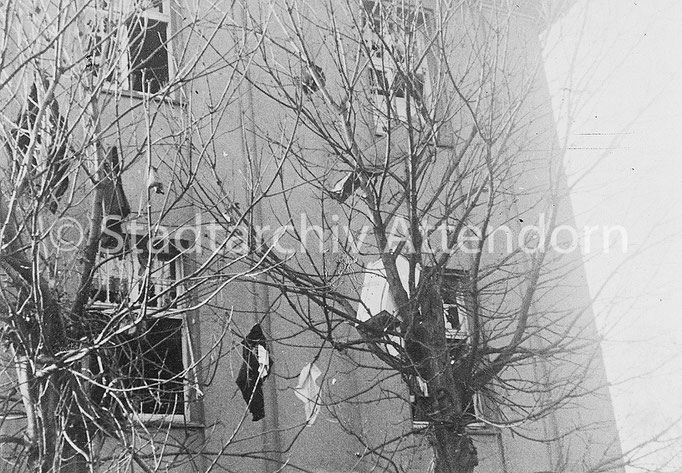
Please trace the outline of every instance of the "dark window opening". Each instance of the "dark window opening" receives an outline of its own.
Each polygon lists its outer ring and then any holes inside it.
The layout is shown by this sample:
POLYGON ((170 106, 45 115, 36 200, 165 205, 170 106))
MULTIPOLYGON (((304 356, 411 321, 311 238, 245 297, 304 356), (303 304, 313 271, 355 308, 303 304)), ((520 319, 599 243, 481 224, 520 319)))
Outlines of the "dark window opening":
POLYGON ((460 319, 459 310, 456 304, 447 302, 443 304, 443 309, 446 322, 446 330, 450 330, 459 331, 462 329, 462 323, 460 319))
POLYGON ((130 73, 131 89, 142 92, 155 93, 168 83, 169 77, 169 67, 167 43, 167 22, 148 19, 140 17, 134 21, 129 30, 130 56, 130 73))
POLYGON ((465 388, 461 401, 462 416, 464 423, 469 424, 476 423, 478 420, 477 416, 478 410, 476 402, 476 398, 475 394, 465 388))
POLYGON ((184 395, 183 382, 181 375, 184 370, 182 347, 182 319, 169 318, 156 320, 150 324, 144 336, 130 343, 130 350, 124 351, 122 358, 122 371, 126 376, 129 387, 136 388, 132 395, 133 404, 138 408, 138 412, 146 414, 184 414, 184 395))
POLYGON ((440 290, 443 306, 443 311, 446 336, 449 339, 455 338, 460 339, 465 339, 469 336, 468 329, 467 298, 464 286, 466 279, 466 275, 460 271, 444 270, 440 290))
POLYGON ((418 427, 421 426, 425 426, 430 423, 430 419, 429 412, 431 409, 431 398, 420 395, 413 395, 411 401, 412 416, 413 424, 418 427))
POLYGON ((388 96, 389 94, 389 88, 390 88, 388 79, 384 71, 372 69, 371 72, 371 80, 373 89, 376 94, 388 96))
POLYGON ((175 318, 155 319, 148 325, 143 335, 130 339, 117 340, 114 348, 103 350, 98 356, 92 357, 90 368, 95 378, 104 386, 110 385, 114 388, 110 392, 100 386, 94 386, 91 395, 93 401, 102 407, 120 412, 121 405, 127 406, 134 412, 141 414, 172 415, 183 415, 185 411, 184 386, 184 377, 182 320, 175 318), (115 402, 114 397, 120 399, 115 402))
POLYGON ((93 385, 91 396, 96 404, 118 415, 122 412, 165 416, 185 414, 185 358, 182 351, 189 348, 184 338, 183 320, 177 316, 155 317, 172 308, 177 309, 180 304, 177 299, 183 292, 176 287, 182 275, 181 257, 176 247, 165 240, 150 241, 148 236, 129 234, 124 236, 124 250, 114 255, 103 250, 100 256, 101 260, 93 278, 90 301, 95 303, 89 312, 93 319, 92 333, 100 333, 111 321, 112 310, 119 315, 126 315, 122 323, 136 322, 125 332, 117 335, 91 358, 90 369, 99 386, 93 385), (145 318, 140 317, 143 302, 148 308, 145 318), (123 314, 115 310, 128 312, 123 314))

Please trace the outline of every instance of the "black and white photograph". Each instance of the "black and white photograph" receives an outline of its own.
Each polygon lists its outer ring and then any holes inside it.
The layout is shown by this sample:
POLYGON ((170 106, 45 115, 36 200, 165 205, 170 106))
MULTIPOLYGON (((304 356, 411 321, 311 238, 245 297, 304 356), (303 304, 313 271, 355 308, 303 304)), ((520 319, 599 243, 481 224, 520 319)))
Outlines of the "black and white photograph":
POLYGON ((0 0, 0 473, 682 473, 682 192, 682 1, 667 0, 0 0))

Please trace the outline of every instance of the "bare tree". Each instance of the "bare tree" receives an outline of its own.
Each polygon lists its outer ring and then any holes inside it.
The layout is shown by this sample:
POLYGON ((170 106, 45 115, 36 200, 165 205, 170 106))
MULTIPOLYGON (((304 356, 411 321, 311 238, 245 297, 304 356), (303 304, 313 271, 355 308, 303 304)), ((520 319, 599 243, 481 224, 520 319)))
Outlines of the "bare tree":
POLYGON ((617 436, 599 445, 598 419, 581 418, 580 404, 605 392, 603 370, 586 289, 580 286, 581 270, 561 163, 562 154, 552 129, 551 110, 544 91, 537 30, 503 8, 478 9, 458 2, 438 1, 426 6, 419 2, 329 2, 313 5, 293 1, 243 4, 242 42, 252 53, 238 67, 256 97, 254 108, 267 110, 268 122, 255 119, 245 126, 256 144, 245 158, 256 172, 249 186, 275 230, 269 233, 250 220, 250 256, 265 274, 255 282, 276 292, 266 310, 278 326, 271 331, 273 342, 310 348, 316 361, 324 354, 367 371, 373 385, 335 400, 331 394, 324 402, 346 433, 365 446, 360 457, 393 472, 403 469, 403 453, 414 445, 405 439, 426 434, 433 449, 436 472, 473 472, 478 460, 468 427, 477 423, 556 445, 553 472, 623 468, 617 436), (358 430, 335 411, 345 404, 373 405, 399 399, 412 408, 416 423, 382 436, 370 428, 358 430), (589 445, 579 466, 569 452, 576 449, 576 439, 589 445), (532 431, 547 417, 556 430, 535 436, 532 431))
POLYGON ((579 419, 582 398, 603 393, 600 361, 586 293, 571 286, 581 271, 580 259, 567 252, 573 241, 555 230, 571 221, 561 167, 561 152, 546 121, 551 114, 543 89, 536 33, 502 8, 480 11, 453 0, 433 3, 330 1, 312 5, 288 1, 199 5, 191 2, 73 0, 26 4, 11 0, 4 5, 0 75, 5 174, 0 195, 3 335, 7 349, 3 360, 2 425, 5 467, 31 471, 159 470, 175 466, 198 471, 219 470, 225 458, 266 459, 270 469, 304 468, 286 458, 322 403, 342 432, 362 446, 357 461, 369 468, 393 471, 422 468, 414 446, 426 437, 434 452, 436 472, 472 472, 479 460, 471 439, 471 425, 489 426, 553 445, 552 471, 578 471, 572 453, 578 440, 593 444, 582 471, 617 470, 622 465, 618 444, 600 445, 598 418, 579 419), (331 365, 364 373, 368 383, 339 395, 328 389, 310 403, 308 419, 291 427, 264 421, 268 449, 244 448, 245 420, 257 402, 276 412, 275 389, 295 375, 277 364, 263 399, 258 399, 262 365, 253 389, 244 389, 244 413, 225 430, 221 420, 203 418, 201 400, 218 374, 218 362, 243 349, 248 367, 266 337, 273 348, 310 353, 312 363, 326 360, 324 388, 333 385, 331 365), (378 435, 381 426, 353 424, 347 411, 386 406, 412 412, 394 430, 378 435), (233 310, 230 292, 249 295, 264 329, 247 332, 233 310), (165 231, 194 224, 197 210, 222 230, 214 241, 197 247, 197 235, 165 231), (214 333, 200 341, 192 327, 211 318, 214 333), (536 436, 534 431, 546 417, 562 428, 536 436), (230 153, 241 156, 243 163, 229 163, 230 153))
MULTIPOLYGON (((4 2, 1 15, 0 104, 4 150, 0 199, 0 265, 3 277, 0 292, 4 347, 2 393, 3 471, 94 471, 108 466, 156 471, 178 452, 202 443, 203 430, 176 437, 170 435, 170 426, 201 418, 199 364, 210 370, 211 363, 200 358, 220 352, 227 325, 219 326, 221 335, 202 355, 197 336, 191 333, 198 313, 231 279, 210 276, 208 270, 219 255, 220 241, 196 259, 194 243, 174 234, 172 230, 194 220, 192 191, 204 169, 211 169, 209 147, 193 142, 204 130, 207 114, 197 115, 188 83, 201 84, 207 75, 230 65, 243 52, 223 47, 219 61, 203 62, 216 33, 232 23, 230 14, 216 10, 201 11, 174 1, 70 1, 4 2)), ((216 105, 228 110, 235 89, 228 74, 219 87, 212 85, 216 105)), ((239 275, 250 269, 241 264, 239 275)))

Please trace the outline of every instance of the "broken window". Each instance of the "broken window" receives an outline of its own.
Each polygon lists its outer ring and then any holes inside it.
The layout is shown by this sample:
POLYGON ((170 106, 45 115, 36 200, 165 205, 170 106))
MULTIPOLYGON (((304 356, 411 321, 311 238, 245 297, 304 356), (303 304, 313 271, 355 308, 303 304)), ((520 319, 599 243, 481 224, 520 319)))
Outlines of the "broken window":
MULTIPOLYGON (((415 429, 428 427, 431 423, 448 420, 439 418, 437 405, 432 404, 438 401, 430 393, 426 382, 418 376, 413 376, 408 380, 408 385, 410 393, 410 406, 412 418, 412 424, 415 429)), ((460 406, 462 415, 461 424, 468 427, 480 427, 484 426, 481 413, 481 401, 480 394, 469 389, 463 388, 461 392, 460 406)))
POLYGON ((90 370, 97 382, 92 391, 92 398, 103 408, 124 413, 142 421, 150 421, 159 420, 184 423, 190 420, 189 400, 192 393, 189 388, 187 372, 191 347, 187 329, 181 316, 170 316, 151 320, 132 335, 128 333, 113 338, 110 346, 97 352, 91 359, 90 370))
POLYGON ((413 125, 419 122, 428 86, 428 72, 425 51, 425 16, 422 11, 401 8, 376 2, 365 2, 364 9, 363 41, 370 60, 368 65, 377 134, 382 135, 387 132, 393 122, 411 123, 413 125))
POLYGON ((87 65, 96 77, 103 75, 106 83, 116 82, 125 89, 148 93, 156 93, 168 83, 171 73, 169 44, 170 8, 168 0, 98 0, 92 8, 87 9, 86 32, 88 34, 86 55, 87 65))
MULTIPOLYGON (((465 271, 448 269, 443 269, 440 274, 441 278, 440 293, 443 306, 443 312, 446 342, 451 363, 455 368, 462 363, 470 352, 469 339, 470 334, 469 325, 469 320, 471 316, 471 307, 470 298, 467 294, 468 275, 465 271)), ((439 420, 430 416, 428 412, 437 412, 432 403, 437 401, 429 393, 427 383, 419 377, 412 377, 409 382, 411 410, 414 428, 422 428, 427 426, 432 422, 439 420)), ((480 427, 484 426, 481 413, 481 397, 479 393, 465 386, 460 386, 461 395, 460 404, 462 415, 461 424, 471 427, 480 427)))
POLYGON ((143 421, 160 420, 186 423, 189 419, 189 399, 199 395, 194 353, 185 314, 182 310, 182 257, 174 246, 162 241, 148 248, 148 238, 126 235, 124 251, 113 254, 103 252, 93 280, 91 294, 91 312, 97 313, 105 323, 115 317, 119 320, 117 327, 125 326, 103 349, 98 351, 91 359, 90 370, 98 383, 93 390, 93 399, 110 409, 121 409, 143 421))
POLYGON ((451 270, 444 270, 442 276, 441 292, 446 338, 449 340, 466 340, 469 335, 469 326, 468 328, 469 312, 465 287, 467 276, 463 271, 451 270))
POLYGON ((177 308, 179 295, 178 291, 182 260, 178 251, 173 248, 163 251, 154 248, 150 253, 145 246, 146 240, 126 237, 124 241, 124 250, 117 253, 101 252, 100 260, 93 278, 90 295, 92 303, 96 305, 111 306, 122 304, 138 309, 142 307, 161 309, 170 309, 177 308))
POLYGON ((158 92, 169 81, 169 67, 167 41, 168 22, 160 19, 152 19, 144 15, 135 17, 128 29, 129 43, 130 88, 135 91, 154 93, 158 92))
POLYGON ((129 400, 136 412, 152 416, 156 415, 167 416, 184 416, 185 407, 183 373, 185 369, 183 342, 183 322, 181 318, 173 317, 153 320, 148 326, 146 331, 141 337, 135 338, 121 350, 120 369, 123 376, 123 385, 130 390, 129 400))

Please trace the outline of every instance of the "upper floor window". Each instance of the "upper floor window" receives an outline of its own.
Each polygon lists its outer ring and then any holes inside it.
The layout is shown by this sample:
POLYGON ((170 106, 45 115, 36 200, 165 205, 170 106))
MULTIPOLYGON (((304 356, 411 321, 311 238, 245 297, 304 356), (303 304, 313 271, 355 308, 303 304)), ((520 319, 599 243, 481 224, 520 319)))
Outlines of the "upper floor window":
POLYGON ((169 82, 171 71, 169 32, 170 22, 170 0, 95 0, 93 7, 87 12, 90 16, 87 22, 90 37, 88 43, 88 64, 96 75, 103 75, 107 82, 120 84, 124 89, 148 93, 156 93, 169 82))
POLYGON ((452 270, 444 270, 442 276, 441 295, 443 306, 443 311, 446 339, 449 340, 466 340, 469 336, 469 305, 467 301, 465 282, 467 279, 466 273, 462 271, 452 270))
POLYGON ((363 41, 370 60, 368 65, 376 126, 376 134, 384 134, 389 130, 392 123, 399 122, 416 125, 419 121, 425 98, 429 92, 428 70, 425 52, 425 17, 423 12, 417 10, 398 7, 393 4, 377 2, 365 2, 364 9, 363 41))

